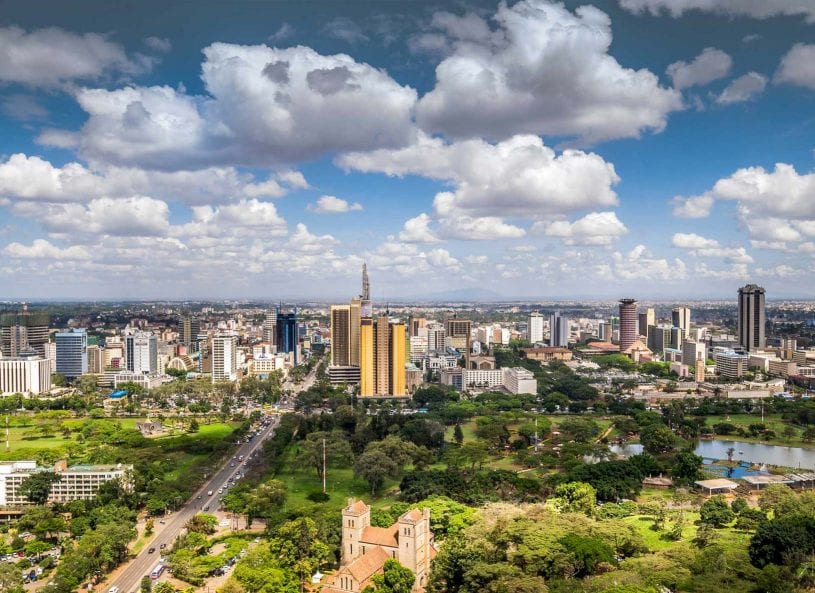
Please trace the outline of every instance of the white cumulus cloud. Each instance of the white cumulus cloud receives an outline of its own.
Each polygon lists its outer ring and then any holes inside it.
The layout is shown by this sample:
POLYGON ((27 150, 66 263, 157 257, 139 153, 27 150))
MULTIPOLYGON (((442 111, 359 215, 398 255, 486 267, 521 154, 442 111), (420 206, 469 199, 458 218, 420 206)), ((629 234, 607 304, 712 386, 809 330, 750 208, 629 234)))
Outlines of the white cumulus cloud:
POLYGON ((695 86, 703 86, 727 76, 732 66, 732 58, 722 50, 708 46, 690 62, 678 61, 668 66, 667 73, 672 79, 674 88, 681 90, 687 88, 695 86))
POLYGON ((423 129, 457 138, 481 136, 496 140, 523 133, 577 137, 582 142, 596 142, 615 138, 638 137, 645 131, 663 130, 670 112, 683 108, 681 96, 677 91, 661 87, 657 76, 648 70, 626 68, 608 53, 612 38, 610 17, 591 5, 584 5, 571 12, 562 5, 542 0, 523 0, 510 6, 502 2, 493 18, 499 28, 494 32, 473 19, 449 24, 443 32, 450 40, 453 50, 436 68, 436 87, 419 100, 416 118, 423 129))
POLYGON ((723 105, 745 102, 753 99, 764 91, 768 81, 767 77, 756 72, 750 72, 732 81, 716 98, 716 102, 723 105))
POLYGON ((815 45, 799 43, 792 47, 789 51, 782 59, 774 78, 774 82, 779 83, 785 83, 808 88, 815 89, 815 45))
POLYGON ((316 203, 307 205, 307 209, 318 214, 336 214, 347 213, 353 211, 360 211, 364 209, 360 203, 351 203, 345 200, 332 195, 324 195, 319 197, 316 203))
POLYGON ((733 17, 749 17, 757 19, 765 19, 778 16, 804 16, 809 23, 815 22, 815 4, 810 0, 619 0, 620 6, 634 13, 649 13, 653 15, 668 14, 675 18, 680 17, 687 12, 696 11, 718 14, 733 17))

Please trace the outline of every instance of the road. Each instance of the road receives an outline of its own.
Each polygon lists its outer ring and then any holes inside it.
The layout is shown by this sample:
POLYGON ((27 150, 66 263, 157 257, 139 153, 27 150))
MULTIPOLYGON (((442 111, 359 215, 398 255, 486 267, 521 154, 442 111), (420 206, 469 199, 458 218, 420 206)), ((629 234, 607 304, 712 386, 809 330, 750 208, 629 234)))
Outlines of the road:
MULTIPOLYGON (((218 507, 219 489, 234 475, 243 471, 240 464, 235 460, 228 458, 223 465, 184 505, 181 509, 166 519, 166 523, 156 536, 142 550, 107 587, 117 586, 120 593, 130 593, 138 591, 141 579, 151 571, 160 560, 161 545, 165 544, 168 550, 182 531, 189 520, 204 507, 209 506, 210 510, 214 510, 218 507), (154 553, 149 553, 150 548, 155 548, 154 553), (213 492, 213 496, 207 496, 209 491, 213 492), (229 467, 234 462, 236 467, 229 467)), ((237 457, 244 456, 244 462, 252 453, 261 448, 263 441, 273 433, 278 423, 278 419, 273 417, 270 425, 248 443, 244 443, 234 454, 237 457)))

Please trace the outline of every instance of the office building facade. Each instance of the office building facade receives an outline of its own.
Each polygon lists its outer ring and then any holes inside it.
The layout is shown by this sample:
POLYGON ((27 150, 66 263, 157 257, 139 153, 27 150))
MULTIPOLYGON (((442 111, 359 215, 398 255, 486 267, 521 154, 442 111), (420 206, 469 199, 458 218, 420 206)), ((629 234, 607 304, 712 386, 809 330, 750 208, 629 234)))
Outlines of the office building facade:
POLYGON ((211 374, 213 383, 221 381, 235 381, 237 378, 237 336, 233 334, 223 334, 212 337, 212 370, 211 374))
POLYGON ((403 323, 391 322, 388 316, 381 316, 375 319, 365 317, 361 321, 360 348, 360 395, 364 397, 373 396, 386 396, 401 397, 406 395, 405 382, 406 342, 406 327, 403 323))
POLYGON ((55 333, 56 353, 56 371, 69 379, 74 379, 88 372, 87 345, 87 335, 84 329, 75 329, 61 332, 55 333))
POLYGON ((532 344, 541 343, 544 339, 544 317, 539 313, 535 312, 530 314, 527 324, 528 339, 532 344))
MULTIPOLYGON (((112 480, 119 480, 126 492, 133 488, 130 477, 133 467, 122 465, 84 465, 69 467, 63 462, 58 462, 53 469, 60 479, 51 486, 48 503, 66 503, 77 500, 91 501, 95 499, 99 489, 103 484, 112 480)), ((0 507, 26 507, 34 504, 18 490, 26 478, 45 469, 37 466, 36 461, 14 461, 10 462, 0 462, 0 507)))
POLYGON ((158 345, 157 338, 154 334, 147 332, 138 331, 126 333, 124 341, 125 361, 125 369, 134 373, 149 374, 153 374, 157 372, 158 368, 158 345))
POLYGON ((276 319, 276 344, 278 352, 289 353, 293 353, 293 361, 295 365, 299 363, 298 343, 297 314, 296 307, 287 312, 278 308, 276 319))
POLYGON ((766 322, 765 299, 765 289, 756 285, 750 284, 738 289, 738 341, 745 350, 750 351, 763 350, 766 346, 765 330, 766 322))
POLYGON ((22 310, 15 312, 0 312, 0 354, 5 357, 18 356, 24 349, 33 348, 39 356, 45 357, 45 346, 49 341, 50 314, 44 312, 28 310, 27 306, 23 306, 22 310))
POLYGON ((677 307, 672 310, 672 322, 674 326, 680 328, 682 331, 682 340, 690 336, 690 332, 691 312, 690 308, 684 307, 677 307))
POLYGON ((638 314, 638 331, 640 336, 648 337, 648 330, 649 326, 656 325, 655 309, 649 307, 643 312, 638 314))
POLYGON ((46 393, 51 390, 51 365, 49 360, 39 357, 33 350, 29 350, 30 355, 26 356, 24 351, 22 356, 18 357, 0 358, 0 395, 5 396, 18 393, 25 395, 36 395, 46 393))
POLYGON ((569 320, 558 311, 551 315, 549 320, 550 328, 550 338, 549 343, 550 347, 564 347, 568 346, 570 332, 569 329, 569 320))

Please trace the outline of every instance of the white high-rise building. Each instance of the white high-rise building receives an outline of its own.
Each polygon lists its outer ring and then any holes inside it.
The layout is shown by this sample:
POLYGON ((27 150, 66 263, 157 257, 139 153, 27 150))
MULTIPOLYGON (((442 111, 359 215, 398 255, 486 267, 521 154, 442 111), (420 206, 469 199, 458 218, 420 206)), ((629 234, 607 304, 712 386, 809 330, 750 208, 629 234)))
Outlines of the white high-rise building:
POLYGON ((540 313, 534 312, 536 313, 531 313, 528 319, 528 330, 529 341, 533 344, 543 342, 544 338, 544 318, 540 313))
POLYGON ((227 381, 235 381, 237 378, 237 336, 234 334, 221 334, 212 338, 212 382, 227 381))
POLYGON ((30 357, 23 351, 23 356, 15 357, 0 358, 0 395, 4 396, 19 393, 25 395, 35 395, 45 393, 51 390, 51 361, 39 357, 32 351, 30 357))
POLYGON ((559 311, 551 315, 549 320, 550 328, 550 337, 549 344, 553 347, 564 347, 568 346, 570 332, 569 327, 569 322, 568 318, 561 316, 559 311))
POLYGON ((139 374, 153 374, 158 372, 158 348, 157 337, 153 334, 148 332, 137 331, 125 335, 125 348, 126 370, 139 374))
POLYGON ((430 352, 445 351, 445 344, 446 332, 444 326, 438 323, 431 323, 426 326, 427 331, 428 351, 430 352))
POLYGON ((673 326, 678 327, 682 330, 682 338, 684 339, 690 336, 690 326, 691 312, 690 308, 684 307, 677 307, 672 310, 672 320, 673 326))

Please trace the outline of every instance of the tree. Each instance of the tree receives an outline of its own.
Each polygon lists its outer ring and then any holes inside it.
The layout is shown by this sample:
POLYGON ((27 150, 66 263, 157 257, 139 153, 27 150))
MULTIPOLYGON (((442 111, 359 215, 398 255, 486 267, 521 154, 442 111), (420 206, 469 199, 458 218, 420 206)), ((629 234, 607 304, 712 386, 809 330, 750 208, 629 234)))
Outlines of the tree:
POLYGON ((200 427, 198 421, 194 418, 193 418, 190 423, 188 428, 188 432, 191 433, 197 433, 200 427))
POLYGON ((464 436, 463 431, 460 424, 456 422, 453 433, 454 440, 457 444, 461 445, 464 440, 464 436))
POLYGON ((573 558, 575 571, 573 576, 584 577, 593 574, 600 564, 615 564, 614 552, 612 548, 600 539, 591 537, 585 537, 575 534, 568 534, 560 539, 559 542, 573 558))
POLYGON ((409 569, 403 566, 396 560, 392 558, 385 561, 382 574, 377 574, 372 577, 373 585, 370 585, 363 590, 363 593, 411 593, 416 577, 414 573, 409 569))
POLYGON ((167 581, 161 581, 157 583, 153 589, 153 593, 175 593, 176 591, 175 587, 167 581))
POLYGON ((254 517, 268 517, 272 515, 281 508, 285 501, 287 496, 287 492, 285 484, 278 480, 273 479, 259 485, 249 497, 247 507, 247 513, 254 517))
POLYGON ((32 474, 26 478, 22 480, 18 489, 18 493, 23 495, 32 503, 38 505, 43 505, 48 501, 53 484, 61 480, 61 476, 53 471, 45 471, 32 474))
POLYGON ((24 593, 24 585, 21 571, 14 563, 2 562, 0 565, 0 591, 7 593, 24 593))
POLYGON ((659 455, 672 451, 676 446, 676 437, 671 429, 664 425, 660 424, 653 424, 642 429, 640 435, 640 440, 645 451, 653 455, 659 455))
POLYGON ((704 502, 700 508, 700 517, 702 522, 710 524, 716 527, 722 527, 733 521, 735 517, 734 513, 723 496, 719 495, 710 498, 704 502))
POLYGON ((695 455, 692 451, 686 450, 677 454, 671 469, 671 474, 676 482, 684 484, 692 484, 701 477, 701 469, 703 461, 702 457, 695 455))
POLYGON ((815 516, 792 515, 771 520, 760 525, 751 539, 749 547, 749 555, 752 564, 760 568, 769 564, 788 565, 794 565, 803 560, 815 551, 815 516))
POLYGON ((189 520, 186 525, 187 530, 190 532, 205 534, 212 534, 217 530, 218 520, 214 515, 202 513, 198 513, 189 520))
POLYGON ((555 490, 555 497, 549 500, 549 503, 561 512, 568 512, 583 513, 587 515, 592 515, 596 507, 596 493, 594 488, 589 484, 581 482, 568 482, 557 486, 555 490))
POLYGON ((140 584, 140 593, 150 593, 152 589, 152 581, 149 575, 146 575, 142 577, 140 584))
POLYGON ((330 555, 330 548, 318 538, 318 529, 313 519, 306 517, 301 517, 292 521, 288 521, 279 527, 275 536, 270 541, 269 548, 272 555, 282 567, 292 570, 297 576, 301 584, 301 590, 314 571, 327 561, 330 555))
POLYGON ((377 491, 381 488, 386 477, 398 477, 399 471, 399 467, 396 462, 380 450, 375 449, 364 453, 359 457, 354 467, 354 475, 367 481, 371 489, 372 496, 375 496, 377 491))

